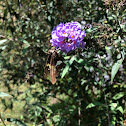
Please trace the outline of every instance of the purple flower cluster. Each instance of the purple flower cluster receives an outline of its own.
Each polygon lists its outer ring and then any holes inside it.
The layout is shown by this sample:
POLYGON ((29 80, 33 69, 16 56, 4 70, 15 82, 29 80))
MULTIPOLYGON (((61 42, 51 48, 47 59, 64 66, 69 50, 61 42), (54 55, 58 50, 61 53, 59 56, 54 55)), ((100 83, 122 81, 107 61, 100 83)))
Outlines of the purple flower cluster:
POLYGON ((67 52, 66 53, 76 49, 78 47, 84 48, 85 44, 86 44, 83 40, 86 35, 84 30, 83 32, 81 29, 81 24, 77 22, 69 22, 67 23, 60 23, 59 25, 54 28, 51 35, 52 35, 52 39, 50 40, 51 46, 53 46, 57 48, 55 49, 59 49, 63 52, 67 52))

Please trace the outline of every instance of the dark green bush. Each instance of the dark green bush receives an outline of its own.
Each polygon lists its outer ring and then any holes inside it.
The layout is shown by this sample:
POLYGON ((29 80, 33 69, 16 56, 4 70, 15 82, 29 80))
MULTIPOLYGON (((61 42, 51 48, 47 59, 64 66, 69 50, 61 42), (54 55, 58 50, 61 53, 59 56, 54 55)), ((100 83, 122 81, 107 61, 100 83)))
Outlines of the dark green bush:
MULTIPOLYGON (((126 125, 126 60, 125 56, 126 50, 126 18, 125 0, 63 0, 35 0, 6 0, 4 1, 0 1, 0 21, 1 19, 0 26, 0 62, 0 80, 2 85, 8 89, 8 93, 14 97, 9 97, 9 101, 1 95, 1 104, 5 107, 1 110, 4 114, 5 109, 15 109, 14 105, 16 101, 20 101, 20 104, 23 104, 23 114, 20 114, 21 118, 18 117, 13 120, 11 116, 7 117, 7 121, 9 121, 19 125, 40 125, 44 126, 48 125, 65 126, 101 126, 105 126, 126 125), (83 50, 79 49, 70 54, 62 54, 64 57, 66 66, 62 70, 56 84, 52 85, 49 81, 44 78, 44 68, 46 60, 50 37, 52 29, 61 22, 68 22, 71 21, 77 21, 81 23, 84 21, 91 26, 86 29, 86 36, 84 40, 87 44, 83 50), (24 88, 21 88, 22 84, 24 88)), ((4 122, 6 123, 6 117, 4 122)))

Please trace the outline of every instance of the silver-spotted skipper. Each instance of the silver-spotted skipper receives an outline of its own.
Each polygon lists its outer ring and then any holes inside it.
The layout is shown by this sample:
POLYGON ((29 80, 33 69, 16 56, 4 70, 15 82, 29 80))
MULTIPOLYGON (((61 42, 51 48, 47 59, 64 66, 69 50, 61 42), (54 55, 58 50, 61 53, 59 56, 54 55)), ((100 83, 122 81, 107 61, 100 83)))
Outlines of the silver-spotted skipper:
POLYGON ((44 77, 50 80, 52 84, 55 84, 56 82, 56 77, 58 76, 59 72, 64 66, 65 65, 63 61, 65 59, 57 52, 58 51, 54 49, 56 48, 52 48, 52 49, 48 51, 49 55, 47 58, 46 65, 45 66, 44 77))

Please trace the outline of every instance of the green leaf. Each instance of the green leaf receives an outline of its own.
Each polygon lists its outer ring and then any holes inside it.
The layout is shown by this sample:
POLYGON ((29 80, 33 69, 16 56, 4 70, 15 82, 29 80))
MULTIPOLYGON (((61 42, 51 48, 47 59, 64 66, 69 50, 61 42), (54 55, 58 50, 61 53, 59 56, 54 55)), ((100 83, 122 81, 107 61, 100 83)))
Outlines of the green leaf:
POLYGON ((98 102, 92 102, 94 103, 90 103, 86 108, 87 109, 97 106, 106 106, 102 103, 98 102))
POLYGON ((108 16, 108 19, 111 20, 114 18, 112 16, 108 16))
POLYGON ((86 33, 90 33, 98 29, 98 27, 94 27, 92 28, 86 29, 85 31, 86 33))
POLYGON ((29 44, 28 41, 24 40, 22 42, 26 44, 29 44))
POLYGON ((24 39, 20 38, 17 40, 21 41, 28 46, 30 46, 29 42, 24 39))
POLYGON ((124 113, 123 108, 120 106, 115 109, 119 111, 123 114, 124 113))
POLYGON ((76 61, 76 57, 74 56, 73 56, 66 65, 62 73, 61 79, 62 78, 66 75, 67 71, 68 73, 69 68, 72 64, 74 61, 75 59, 76 61))
POLYGON ((19 126, 28 126, 26 124, 21 121, 17 119, 11 118, 7 118, 7 121, 10 122, 11 122, 19 126))
POLYGON ((0 97, 10 97, 12 96, 3 92, 0 92, 0 97))
POLYGON ((46 17, 48 18, 48 21, 51 21, 51 16, 46 17))
POLYGON ((120 66, 122 63, 124 59, 125 53, 126 52, 122 51, 121 54, 118 55, 118 57, 122 57, 112 66, 111 77, 111 82, 112 84, 114 77, 115 79, 115 76, 117 73, 120 67, 120 66))
POLYGON ((118 104, 116 103, 111 103, 109 106, 111 107, 111 111, 115 111, 116 108, 118 104))
POLYGON ((117 108, 117 103, 112 103, 108 106, 111 106, 115 108, 116 106, 117 108))
POLYGON ((60 121, 60 117, 61 118, 59 115, 55 115, 53 118, 53 121, 56 122, 60 121))
POLYGON ((61 79, 62 78, 65 76, 69 69, 70 65, 68 64, 66 64, 66 65, 62 73, 61 79))
POLYGON ((70 56, 65 56, 64 58, 65 60, 70 59, 70 56))
POLYGON ((23 55, 25 55, 26 51, 27 53, 28 47, 31 45, 25 45, 23 51, 23 55))
POLYGON ((113 97, 114 101, 115 100, 119 99, 124 96, 124 92, 119 92, 121 93, 118 93, 114 96, 113 97))
POLYGON ((3 39, 1 40, 0 41, 0 45, 6 42, 7 41, 9 41, 7 39, 3 39))
POLYGON ((111 51, 110 47, 106 46, 105 47, 106 51, 111 55, 112 54, 111 51))
POLYGON ((72 65, 72 64, 76 59, 76 57, 74 56, 69 60, 69 64, 72 65))
POLYGON ((77 58, 76 61, 77 63, 82 64, 83 64, 84 60, 85 59, 80 58, 79 61, 77 58))
POLYGON ((110 124, 111 126, 115 126, 116 123, 117 122, 112 120, 110 124))
POLYGON ((122 24, 120 24, 120 26, 124 31, 125 33, 126 31, 126 23, 122 24))

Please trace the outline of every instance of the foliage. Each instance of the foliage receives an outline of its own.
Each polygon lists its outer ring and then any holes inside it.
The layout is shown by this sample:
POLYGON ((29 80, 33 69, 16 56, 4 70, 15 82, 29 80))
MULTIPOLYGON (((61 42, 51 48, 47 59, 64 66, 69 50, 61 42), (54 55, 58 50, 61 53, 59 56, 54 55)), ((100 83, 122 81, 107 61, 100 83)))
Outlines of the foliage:
POLYGON ((8 89, 8 91, 0 90, 0 92, 7 92, 7 94, 11 95, 13 97, 8 97, 8 101, 6 97, 1 97, 1 93, 0 94, 2 107, 1 112, 3 113, 8 109, 18 109, 14 107, 14 103, 18 101, 24 106, 20 118, 3 117, 4 123, 11 122, 18 125, 37 125, 44 126, 48 125, 67 126, 86 126, 90 125, 92 126, 99 125, 103 126, 106 125, 110 126, 121 125, 126 125, 126 55, 126 18, 125 0, 59 0, 29 0, 6 0, 4 1, 0 0, 0 51, 0 77, 1 85, 8 89), (86 36, 84 39, 86 45, 84 49, 78 49, 71 53, 63 54, 65 60, 64 61, 66 65, 60 74, 55 85, 52 85, 49 81, 44 78, 44 68, 47 56, 48 43, 52 29, 61 22, 68 22, 71 21, 78 21, 83 25, 85 20, 87 28, 84 28, 86 32, 86 36))
POLYGON ((3 92, 0 92, 0 97, 8 97, 11 96, 3 92))

